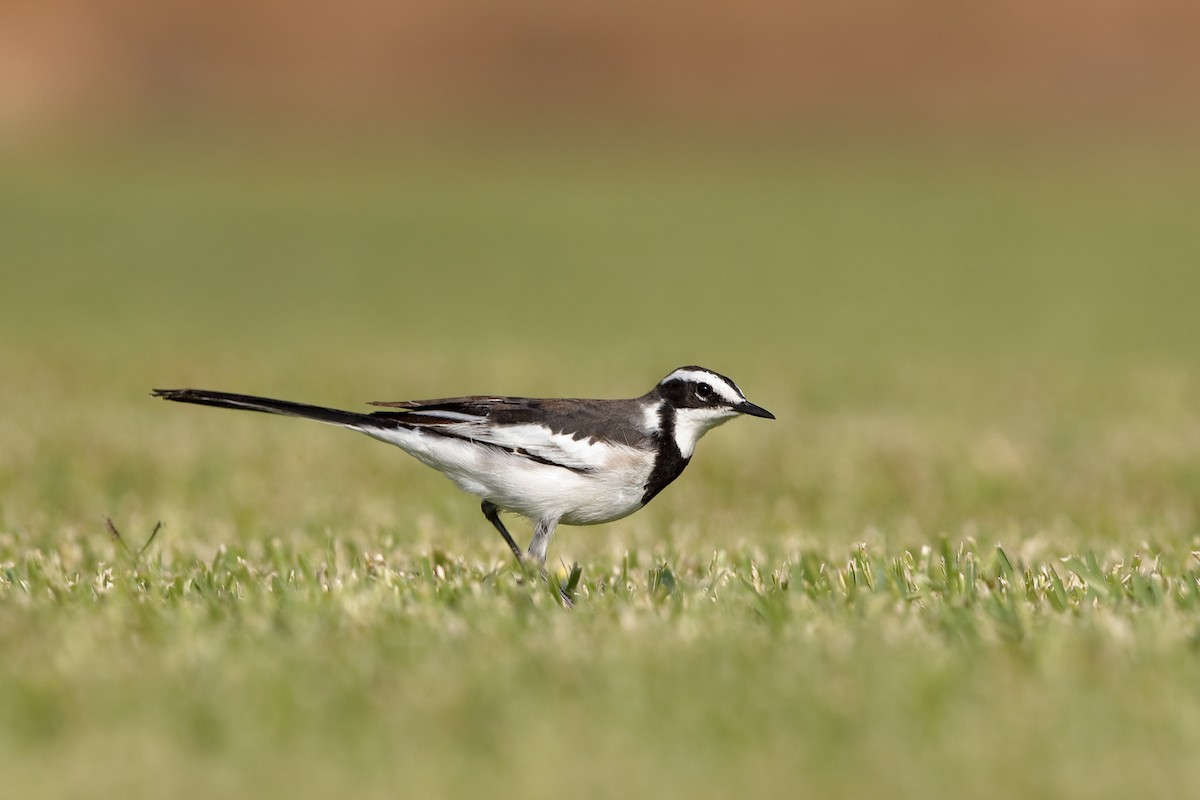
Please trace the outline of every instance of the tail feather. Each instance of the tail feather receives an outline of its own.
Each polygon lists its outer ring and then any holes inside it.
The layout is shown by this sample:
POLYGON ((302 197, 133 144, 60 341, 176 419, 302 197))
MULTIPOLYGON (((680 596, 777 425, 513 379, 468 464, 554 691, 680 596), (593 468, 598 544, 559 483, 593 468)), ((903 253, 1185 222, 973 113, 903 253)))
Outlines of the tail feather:
POLYGON ((389 427, 388 423, 364 414, 282 400, 240 394, 194 389, 154 389, 151 395, 172 401, 284 415, 309 419, 340 426, 359 428, 368 427, 372 428, 389 427))

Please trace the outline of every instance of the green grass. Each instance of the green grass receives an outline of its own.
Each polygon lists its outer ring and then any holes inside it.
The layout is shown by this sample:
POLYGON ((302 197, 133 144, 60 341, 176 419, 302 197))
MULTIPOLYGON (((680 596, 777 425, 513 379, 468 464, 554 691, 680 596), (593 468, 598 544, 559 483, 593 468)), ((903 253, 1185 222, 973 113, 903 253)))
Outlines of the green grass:
POLYGON ((1052 797, 1187 796, 1200 777, 1200 446, 1198 153, 1181 146, 882 147, 861 143, 481 145, 406 143, 339 153, 212 147, 29 156, 0 163, 0 719, 0 794, 16 796, 591 796, 1052 797), (709 434, 684 476, 638 515, 600 528, 561 528, 550 549, 557 570, 583 566, 576 609, 563 611, 545 585, 517 572, 473 500, 399 452, 350 434, 290 420, 166 404, 148 397, 150 387, 196 385, 355 407, 363 401, 479 392, 630 397, 681 363, 702 363, 731 375, 779 420, 739 420, 709 434))

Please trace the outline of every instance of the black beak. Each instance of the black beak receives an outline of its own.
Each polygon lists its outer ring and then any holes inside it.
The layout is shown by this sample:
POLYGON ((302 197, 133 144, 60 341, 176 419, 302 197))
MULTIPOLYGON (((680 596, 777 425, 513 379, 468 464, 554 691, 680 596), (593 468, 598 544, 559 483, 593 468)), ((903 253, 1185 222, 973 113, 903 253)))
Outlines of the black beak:
POLYGON ((775 415, 764 408, 748 401, 744 401, 733 407, 735 410, 741 413, 757 417, 769 419, 776 419, 775 415))

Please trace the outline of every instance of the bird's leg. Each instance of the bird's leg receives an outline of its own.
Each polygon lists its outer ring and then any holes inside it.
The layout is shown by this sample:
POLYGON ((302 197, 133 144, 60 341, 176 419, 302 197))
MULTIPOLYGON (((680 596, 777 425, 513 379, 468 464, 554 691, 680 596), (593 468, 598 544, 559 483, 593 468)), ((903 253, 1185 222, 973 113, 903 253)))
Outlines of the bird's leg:
POLYGON ((524 564, 521 551, 503 524, 499 516, 499 508, 493 503, 485 499, 481 505, 481 509, 484 515, 493 525, 502 536, 512 551, 519 564, 524 564))
POLYGON ((544 569, 548 546, 558 522, 557 517, 539 519, 535 525, 532 539, 526 555, 537 563, 544 569))
MULTIPOLYGON (((531 542, 527 552, 527 558, 539 565, 543 580, 550 581, 545 565, 548 546, 558 522, 558 518, 544 518, 536 522, 531 542)), ((561 601, 566 608, 573 608, 574 603, 570 593, 555 577, 554 581, 561 601)))
MULTIPOLYGON (((540 520, 536 525, 528 553, 528 562, 499 518, 499 507, 485 499, 481 505, 482 512, 499 532, 511 549, 519 564, 523 567, 530 562, 538 563, 541 579, 548 581, 549 577, 545 567, 546 554, 549 542, 557 524, 557 519, 540 520)), ((558 587, 560 599, 567 608, 573 607, 573 601, 568 591, 560 585, 558 587)))

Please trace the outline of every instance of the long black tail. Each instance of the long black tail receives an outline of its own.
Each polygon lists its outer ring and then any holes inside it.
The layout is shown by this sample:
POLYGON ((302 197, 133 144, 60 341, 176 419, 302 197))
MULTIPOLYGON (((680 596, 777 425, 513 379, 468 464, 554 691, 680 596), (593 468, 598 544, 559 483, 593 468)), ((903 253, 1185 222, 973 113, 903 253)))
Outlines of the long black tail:
POLYGON ((384 422, 370 415, 293 402, 240 394, 192 389, 153 389, 152 395, 166 400, 225 408, 239 409, 304 418, 340 426, 360 428, 367 427, 377 428, 387 426, 384 422))

